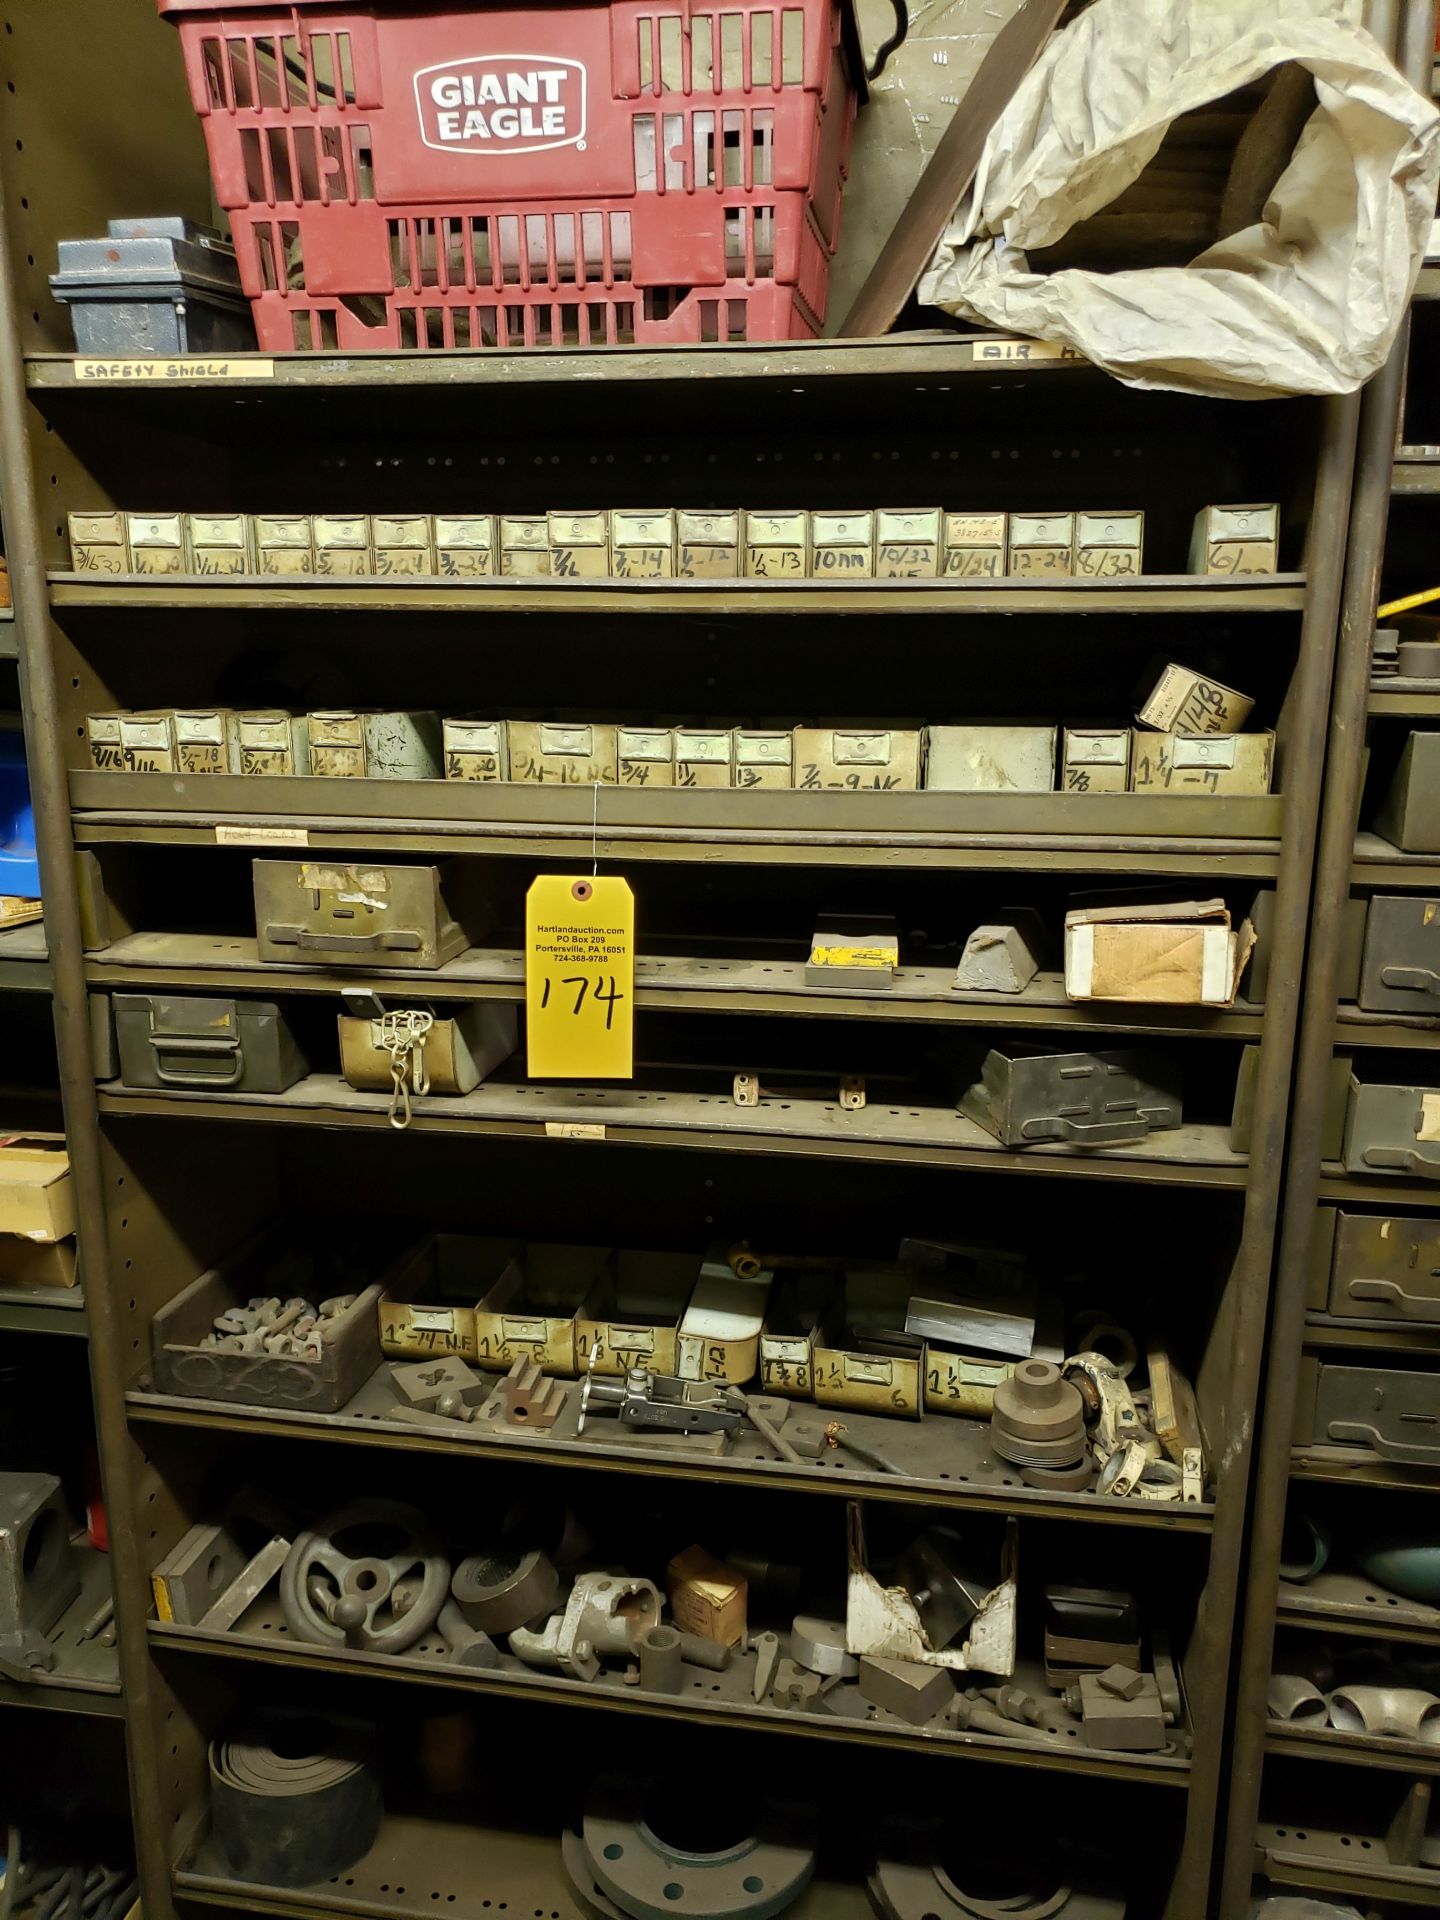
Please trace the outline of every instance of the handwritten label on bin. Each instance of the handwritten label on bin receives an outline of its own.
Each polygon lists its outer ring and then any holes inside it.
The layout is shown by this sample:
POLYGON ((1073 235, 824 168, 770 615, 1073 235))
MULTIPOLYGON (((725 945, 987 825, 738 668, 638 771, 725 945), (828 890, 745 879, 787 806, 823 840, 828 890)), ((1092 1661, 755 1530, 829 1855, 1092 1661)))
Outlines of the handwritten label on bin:
POLYGON ((304 827, 290 827, 279 825, 232 825, 218 824, 215 828, 215 841, 217 845, 243 846, 272 846, 309 847, 308 829, 304 827))
POLYGON ((179 358, 147 356, 110 359, 76 358, 73 364, 75 381, 81 383, 175 383, 179 384, 242 380, 270 380, 274 378, 274 361, 268 358, 236 359, 198 356, 179 358))
POLYGON ((527 894, 526 943, 527 1072, 531 1078, 629 1079, 633 1073, 634 896, 627 882, 615 876, 587 878, 554 875, 536 878, 527 894))

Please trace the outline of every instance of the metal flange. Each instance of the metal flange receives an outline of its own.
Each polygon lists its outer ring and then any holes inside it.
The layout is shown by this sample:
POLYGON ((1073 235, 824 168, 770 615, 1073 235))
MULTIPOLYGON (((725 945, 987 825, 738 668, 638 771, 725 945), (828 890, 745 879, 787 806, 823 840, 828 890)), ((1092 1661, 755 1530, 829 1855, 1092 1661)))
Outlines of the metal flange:
POLYGON ((767 1920, 796 1900, 814 1875, 815 1855, 806 1814, 794 1808, 768 1808, 753 1825, 737 1812, 738 1829, 727 1832, 718 1825, 704 1831, 704 1819, 716 1811, 713 1799, 704 1805, 693 1795, 669 1804, 667 1780, 644 1785, 614 1774, 596 1781, 588 1797, 582 1826, 583 1862, 589 1877, 629 1920, 666 1920, 666 1916, 689 1916, 691 1920, 767 1920), (703 1826, 689 1832, 687 1823, 698 1816, 703 1826))

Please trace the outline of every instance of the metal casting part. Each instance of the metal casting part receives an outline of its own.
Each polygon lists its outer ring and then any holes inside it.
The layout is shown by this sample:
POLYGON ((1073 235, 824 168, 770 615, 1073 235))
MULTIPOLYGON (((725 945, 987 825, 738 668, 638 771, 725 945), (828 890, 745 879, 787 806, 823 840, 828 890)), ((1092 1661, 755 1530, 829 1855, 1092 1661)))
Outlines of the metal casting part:
POLYGON ((813 1615, 796 1615, 792 1624, 790 1639, 790 1656, 801 1666, 818 1675, 852 1678, 859 1674, 859 1662, 846 1651, 845 1623, 825 1620, 813 1615))
POLYGON ((650 1692, 677 1695, 683 1687, 682 1635, 671 1626, 658 1625, 647 1629, 637 1637, 641 1686, 650 1692))
POLYGON ((434 1540, 425 1517, 413 1508, 391 1500, 360 1500, 333 1513, 295 1539, 281 1571, 280 1598, 289 1629, 304 1640, 385 1653, 401 1653, 418 1642, 436 1622, 449 1591, 450 1565, 434 1540), (347 1533, 357 1537, 354 1552, 343 1544, 347 1533))
POLYGON ((1284 1721, 1325 1724, 1329 1716, 1329 1706, 1320 1690, 1304 1676, 1276 1674, 1271 1680, 1267 1701, 1269 1717, 1284 1721))
POLYGON ((812 1822, 803 1808, 764 1808, 753 1831, 735 1837, 719 1834, 722 1844, 714 1851, 694 1851, 668 1842, 654 1804, 660 1783, 643 1784, 609 1775, 598 1780, 588 1793, 582 1827, 583 1852, 592 1878, 631 1920, 666 1920, 666 1915, 705 1916, 707 1920, 767 1920, 797 1899, 814 1874, 815 1854, 809 1831, 812 1822))
POLYGON ((556 1670, 588 1683, 600 1672, 601 1658, 633 1658, 638 1635, 659 1624, 663 1603, 659 1590, 647 1579, 599 1572, 577 1576, 563 1612, 553 1614, 542 1629, 516 1628, 509 1634, 509 1651, 529 1665, 556 1670))
POLYGON ((505 1542, 492 1551, 470 1556, 455 1568, 449 1590, 470 1626, 489 1634, 506 1634, 547 1617, 559 1604, 561 1588, 559 1576, 546 1556, 538 1551, 523 1552, 505 1542))
POLYGON ((1390 1737, 1440 1746, 1440 1698, 1419 1689, 1365 1685, 1339 1688, 1329 1695, 1330 1726, 1345 1733, 1390 1737))

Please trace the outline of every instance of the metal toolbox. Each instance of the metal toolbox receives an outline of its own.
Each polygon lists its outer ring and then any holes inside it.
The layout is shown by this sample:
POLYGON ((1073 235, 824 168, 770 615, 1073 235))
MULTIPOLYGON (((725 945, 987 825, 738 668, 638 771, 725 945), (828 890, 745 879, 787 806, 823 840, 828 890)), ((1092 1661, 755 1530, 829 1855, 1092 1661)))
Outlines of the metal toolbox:
POLYGON ((852 512, 811 511, 810 522, 811 571, 816 579, 870 578, 874 571, 875 514, 869 510, 852 512))
POLYGON ((68 519, 72 564, 74 571, 123 576, 131 570, 125 513, 116 511, 103 510, 88 512, 71 512, 68 519))
POLYGON ((585 785, 616 784, 618 771, 618 729, 614 724, 511 721, 506 722, 510 779, 525 783, 585 785))
POLYGON ((191 1283, 156 1312, 150 1328, 154 1390, 181 1397, 246 1404, 293 1407, 316 1413, 332 1413, 346 1405, 382 1363, 376 1312, 385 1297, 385 1275, 399 1250, 393 1235, 378 1237, 373 1221, 360 1228, 288 1220, 271 1225, 191 1283), (342 1295, 355 1295, 353 1303, 330 1322, 318 1361, 269 1353, 244 1354, 222 1351, 204 1341, 221 1315, 255 1297, 303 1298, 313 1306, 342 1295))
POLYGON ((915 790, 919 783, 922 737, 920 730, 834 727, 800 727, 793 730, 794 786, 805 790, 830 789, 874 791, 915 790))
POLYGON ((487 577, 496 574, 494 519, 489 515, 437 515, 432 518, 432 539, 437 574, 446 577, 487 577))
POLYGON ((447 718, 443 723, 442 736, 445 778, 481 782, 507 781, 510 777, 507 733, 504 721, 463 718, 447 718))
POLYGON ((749 578, 800 580, 808 574, 808 516, 804 511, 774 512, 748 511, 745 516, 745 573, 749 578))
MULTIPOLYGON (((614 1256, 609 1249, 598 1246, 564 1243, 535 1243, 515 1249, 484 1288, 474 1310, 477 1364, 506 1371, 519 1359, 535 1362, 545 1372, 573 1378, 579 1365, 578 1321, 586 1302, 594 1298, 614 1256)), ((497 1243, 442 1236, 451 1243, 448 1257, 467 1244, 483 1250, 497 1243)))
POLYGON ((1007 564, 1007 538, 1008 516, 1002 513, 946 513, 944 517, 944 575, 949 578, 996 578, 1005 576, 1007 564))
POLYGON ((773 1287, 759 1342, 759 1378, 761 1393, 804 1399, 814 1397, 814 1340, 843 1284, 841 1270, 799 1269, 781 1274, 773 1287))
POLYGON ((233 733, 232 718, 228 710, 212 708, 207 710, 176 710, 173 716, 175 767, 177 772, 188 774, 219 774, 233 771, 233 733))
POLYGON ((434 572, 434 558, 429 517, 425 515, 372 514, 371 520, 372 564, 376 576, 428 576, 434 572))
POLYGON ((742 576, 740 533, 741 514, 737 511, 679 511, 676 515, 676 573, 678 577, 733 580, 742 576))
POLYGON ((436 713, 429 711, 398 711, 336 710, 308 714, 308 772, 314 776, 414 779, 433 779, 441 777, 441 725, 436 713))
POLYGON ((224 997, 115 992, 111 997, 122 1085, 141 1090, 176 1089, 280 1094, 306 1074, 309 1064, 275 1002, 224 997))
POLYGON ((576 1367, 582 1373, 588 1370, 593 1348, 595 1373, 619 1376, 635 1366, 675 1377, 679 1372, 679 1329, 699 1276, 700 1260, 695 1254, 623 1250, 614 1255, 579 1309, 575 1324, 576 1367))
MULTIPOLYGON (((446 1013, 425 1003, 422 1009, 434 1018, 423 1040, 423 1066, 427 1093, 439 1095, 463 1095, 472 1091, 514 1052, 519 1039, 515 1008, 488 1002, 471 1002, 446 1013)), ((392 1063, 395 1056, 382 1042, 380 1021, 367 1016, 342 1013, 338 1018, 341 1071, 346 1083, 356 1090, 391 1093, 396 1091, 392 1063)), ((415 1092, 414 1050, 405 1055, 405 1084, 415 1092)))
POLYGON ((1342 1152, 1346 1170, 1359 1173, 1393 1172, 1423 1179, 1440 1180, 1440 1090, 1423 1086, 1364 1081, 1351 1072, 1342 1152))
POLYGON ((1145 792, 1158 790, 1230 795, 1268 794, 1272 786, 1275 740, 1273 732, 1218 735, 1136 731, 1132 745, 1131 792, 1145 792))
POLYGON ((255 552, 259 572, 264 575, 311 575, 314 570, 313 538, 309 516, 302 514, 256 514, 253 520, 255 552))
POLYGON ((1079 729, 1066 728, 1063 732, 1061 790, 1068 792, 1126 792, 1129 788, 1132 735, 1129 728, 1101 728, 1079 729))
POLYGON ((1440 1220, 1430 1217, 1367 1215, 1330 1209, 1331 1244, 1320 1251, 1329 1255, 1319 1306, 1335 1317, 1400 1324, 1440 1325, 1440 1220))
POLYGON ((604 578, 610 575, 609 516, 605 509, 584 511, 551 511, 546 515, 551 574, 561 578, 604 578))
POLYGON ((373 562, 369 516, 363 514, 316 514, 312 516, 312 536, 314 552, 315 574, 328 577, 362 577, 372 574, 373 562))
POLYGON ((1074 572, 1079 577, 1133 577, 1143 572, 1144 513, 1139 510, 1107 513, 1082 512, 1076 515, 1074 538, 1074 572))
POLYGON ((610 512, 610 545, 614 577, 622 579, 671 578, 675 570, 675 515, 672 509, 653 510, 615 509, 610 512))
POLYGON ((1011 1149, 1042 1143, 1100 1147, 1138 1143, 1151 1132, 1180 1126, 1182 1114, 1177 1075, 1173 1062, 1150 1052, 1054 1053, 1014 1045, 989 1051, 983 1060, 980 1079, 969 1086, 960 1100, 960 1110, 1011 1149))
POLYGON ((1358 992, 1358 1004, 1365 1010, 1425 1014, 1440 1014, 1440 902, 1417 895, 1376 895, 1370 898, 1358 992))
POLYGON ((234 716, 234 743, 235 771, 245 776, 298 776, 308 763, 308 730, 306 718, 279 712, 237 712, 234 716))
MULTIPOLYGON (((474 1302, 519 1261, 525 1249, 516 1241, 468 1235, 430 1233, 391 1275, 378 1313, 380 1344, 385 1355, 396 1357, 455 1356, 473 1363, 480 1357, 477 1345, 474 1302)), ((498 1361, 491 1352, 492 1340, 487 1332, 484 1364, 509 1366, 517 1355, 498 1361)))
POLYGON ((48 279, 54 300, 69 305, 77 353, 92 356, 213 355, 254 349, 257 338, 249 305, 244 295, 234 248, 216 232, 176 215, 108 220, 106 237, 60 240, 57 272, 48 279))
POLYGON ((673 732, 674 772, 673 783, 676 787, 697 788, 730 788, 733 783, 733 739, 729 729, 676 727, 673 732))
POLYGON ((898 510, 881 509, 875 517, 875 577, 883 579, 933 579, 939 576, 941 563, 942 513, 938 510, 898 510))
POLYGON ((911 1277, 892 1268, 855 1268, 846 1269, 842 1285, 813 1340, 813 1396, 816 1404, 918 1419, 921 1413, 926 1355, 925 1342, 904 1332, 911 1277))
POLYGON ((87 714, 86 733, 91 768, 101 771, 124 771, 124 762, 121 741, 121 722, 123 715, 119 712, 87 714))
POLYGON ((972 792, 1051 792, 1055 786, 1056 728, 1040 726, 943 725, 929 727, 924 787, 929 791, 972 792))
POLYGON ((260 961, 434 970, 468 949, 471 935, 448 905, 446 894, 464 886, 465 876, 457 863, 445 867, 344 865, 331 862, 256 859, 252 865, 260 961))
POLYGON ((119 718, 120 765, 127 772, 176 772, 173 715, 167 712, 123 713, 119 718))
POLYGON ((670 728, 618 726, 617 731, 617 760, 620 785, 670 787, 676 784, 675 757, 675 737, 670 728))
POLYGON ((191 513, 185 516, 191 559, 191 570, 197 575, 210 577, 246 575, 252 571, 252 562, 249 521, 243 513, 191 513))
POLYGON ((179 575, 186 572, 184 517, 180 513, 160 514, 128 513, 127 518, 127 534, 133 572, 137 574, 160 575, 179 575))
POLYGON ((1416 853, 1440 853, 1440 732, 1410 732, 1393 779, 1374 821, 1375 831, 1402 851, 1416 853))
POLYGON ((1202 509, 1194 523, 1189 560, 1190 572, 1217 575, 1273 574, 1278 568, 1278 505, 1262 505, 1213 506, 1202 509))
POLYGON ((1383 1460, 1435 1470, 1440 1464, 1440 1375, 1434 1372, 1336 1364, 1309 1358, 1302 1361, 1294 1440, 1302 1446, 1308 1443, 1352 1445, 1373 1451, 1383 1460))
POLYGON ((1012 513, 1010 517, 1008 571, 1011 577, 1068 578, 1074 571, 1075 516, 1071 513, 1046 514, 1012 513))
POLYGON ((791 730, 739 727, 734 733, 734 783, 737 788, 763 787, 788 789, 794 785, 794 738, 791 730))

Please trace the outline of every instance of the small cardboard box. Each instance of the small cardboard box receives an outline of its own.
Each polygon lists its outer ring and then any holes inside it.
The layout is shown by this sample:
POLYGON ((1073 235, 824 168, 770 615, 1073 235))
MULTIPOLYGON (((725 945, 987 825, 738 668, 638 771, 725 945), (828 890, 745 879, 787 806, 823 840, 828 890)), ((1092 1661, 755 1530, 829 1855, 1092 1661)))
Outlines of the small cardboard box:
POLYGON ((447 779, 487 782, 508 780, 510 776, 505 725, 502 721, 459 718, 443 721, 444 774, 447 779))
POLYGON ((803 512, 768 512, 748 511, 745 516, 745 571, 748 578, 798 580, 808 577, 808 516, 803 512))
POLYGON ((186 572, 186 552, 183 514, 156 514, 129 513, 127 517, 127 533, 133 571, 137 574, 160 575, 179 575, 186 572))
POLYGON ((636 727, 620 726, 617 730, 617 746, 619 785, 669 787, 675 786, 675 740, 671 729, 660 727, 636 727))
POLYGON ((1193 574, 1226 575, 1274 574, 1278 566, 1278 505, 1270 503, 1257 505, 1213 506, 1202 509, 1195 519, 1188 568, 1193 574))
POLYGON ((1068 792, 1126 792, 1129 788, 1131 752, 1131 731, 1127 728, 1067 729, 1063 733, 1061 790, 1068 792))
POLYGON ((745 1575, 696 1545, 673 1557, 667 1568, 667 1589, 676 1626, 682 1631, 730 1647, 739 1646, 745 1637, 748 1589, 745 1575))
POLYGON ((119 736, 122 769, 128 772, 175 772, 176 768, 173 717, 168 711, 145 712, 120 715, 119 736))
POLYGON ((175 765, 178 773, 203 775, 227 773, 233 770, 233 735, 232 718, 229 710, 212 708, 199 710, 176 710, 173 716, 175 765))
POLYGON ((123 576, 131 570, 125 513, 116 511, 70 513, 68 520, 73 571, 123 576))
POLYGON ((935 579, 940 573, 942 531, 942 515, 939 509, 928 510, 880 510, 876 517, 875 577, 882 579, 935 579))
POLYGON ((827 916, 820 921, 813 934, 805 978, 807 986, 845 988, 871 991, 888 989, 899 966, 899 932, 893 916, 827 916))
POLYGON ((1012 513, 1010 517, 1008 572, 1011 577, 1058 578, 1072 576, 1074 569, 1074 514, 1012 513))
POLYGON ((1172 662, 1167 664, 1136 714, 1139 725, 1159 731, 1202 735, 1239 733, 1254 707, 1253 699, 1192 669, 1172 662))
POLYGON ((246 776, 300 775, 308 764, 308 732, 306 718, 275 711, 236 712, 234 716, 235 771, 246 776))
POLYGON ((947 513, 944 518, 945 559, 944 572, 946 577, 955 579, 1003 577, 1006 571, 1007 555, 1008 516, 1004 513, 947 513))
POLYGON ((429 576, 435 569, 429 517, 424 515, 397 515, 375 514, 371 516, 372 569, 377 576, 429 576))
POLYGON ((715 511, 693 512, 681 510, 676 514, 676 575, 681 578, 722 579, 734 580, 742 577, 740 530, 741 514, 737 511, 715 511))
POLYGON ((124 771, 123 749, 121 743, 121 721, 125 716, 119 712, 89 714, 86 720, 86 731, 91 765, 95 770, 110 771, 124 771))
POLYGON ((733 783, 733 739, 729 729, 676 727, 673 731, 674 755, 674 786, 692 788, 730 788, 733 783))
POLYGON ((921 730, 835 727, 796 728, 794 732, 794 785, 805 790, 835 789, 856 791, 917 790, 920 775, 922 738, 921 730))
POLYGON ((874 533, 875 517, 873 512, 834 512, 812 511, 810 518, 811 572, 816 579, 870 578, 874 572, 874 533))
POLYGON ((258 571, 263 575, 299 576, 312 574, 314 570, 313 537, 309 515, 301 514, 258 514, 253 517, 253 534, 258 571))
POLYGON ((208 577, 243 576, 253 571, 249 520, 243 513, 190 513, 185 517, 191 556, 191 568, 195 574, 208 577))
POLYGON ((762 729, 744 727, 734 730, 734 783, 737 788, 791 788, 794 784, 793 764, 794 746, 793 732, 788 729, 762 729))
POLYGON ((613 509, 610 514, 610 542, 614 577, 621 579, 672 578, 675 570, 675 515, 672 509, 655 510, 613 509))
POLYGON ((548 515, 548 540, 551 559, 550 571, 556 578, 604 578, 610 576, 609 515, 604 509, 588 511, 551 511, 548 515))
POLYGON ((70 1237, 52 1243, 31 1240, 19 1235, 0 1235, 0 1286, 28 1288, 35 1287, 72 1288, 78 1284, 79 1274, 75 1241, 70 1237))
POLYGON ((1068 911, 1065 922, 1065 985, 1071 1000, 1228 1007, 1232 1005, 1256 936, 1248 920, 1235 932, 1223 900, 1138 902, 1108 906, 1086 906, 1068 911))
POLYGON ((511 779, 527 783, 587 785, 616 784, 618 767, 618 730, 614 724, 530 722, 507 721, 508 753, 511 779))
POLYGON ((489 577, 496 573, 494 517, 487 515, 434 515, 432 522, 433 547, 437 573, 443 577, 489 577))
POLYGON ((49 1245, 73 1235, 76 1227, 75 1207, 64 1135, 42 1133, 0 1135, 0 1233, 13 1234, 49 1245))
POLYGON ((329 577, 369 576, 373 569, 370 523, 366 514, 314 514, 311 519, 316 574, 329 577))
POLYGON ((1262 795, 1271 792, 1275 739, 1273 732, 1219 735, 1140 732, 1135 737, 1131 775, 1131 791, 1190 791, 1229 795, 1262 795))
POLYGON ((1141 510, 1109 513, 1082 512, 1076 516, 1074 544, 1075 574, 1079 577, 1135 577, 1143 571, 1144 514, 1141 510))
POLYGON ((926 790, 961 792, 1051 792, 1055 785, 1056 728, 1042 726, 938 725, 929 728, 925 784, 926 790))

